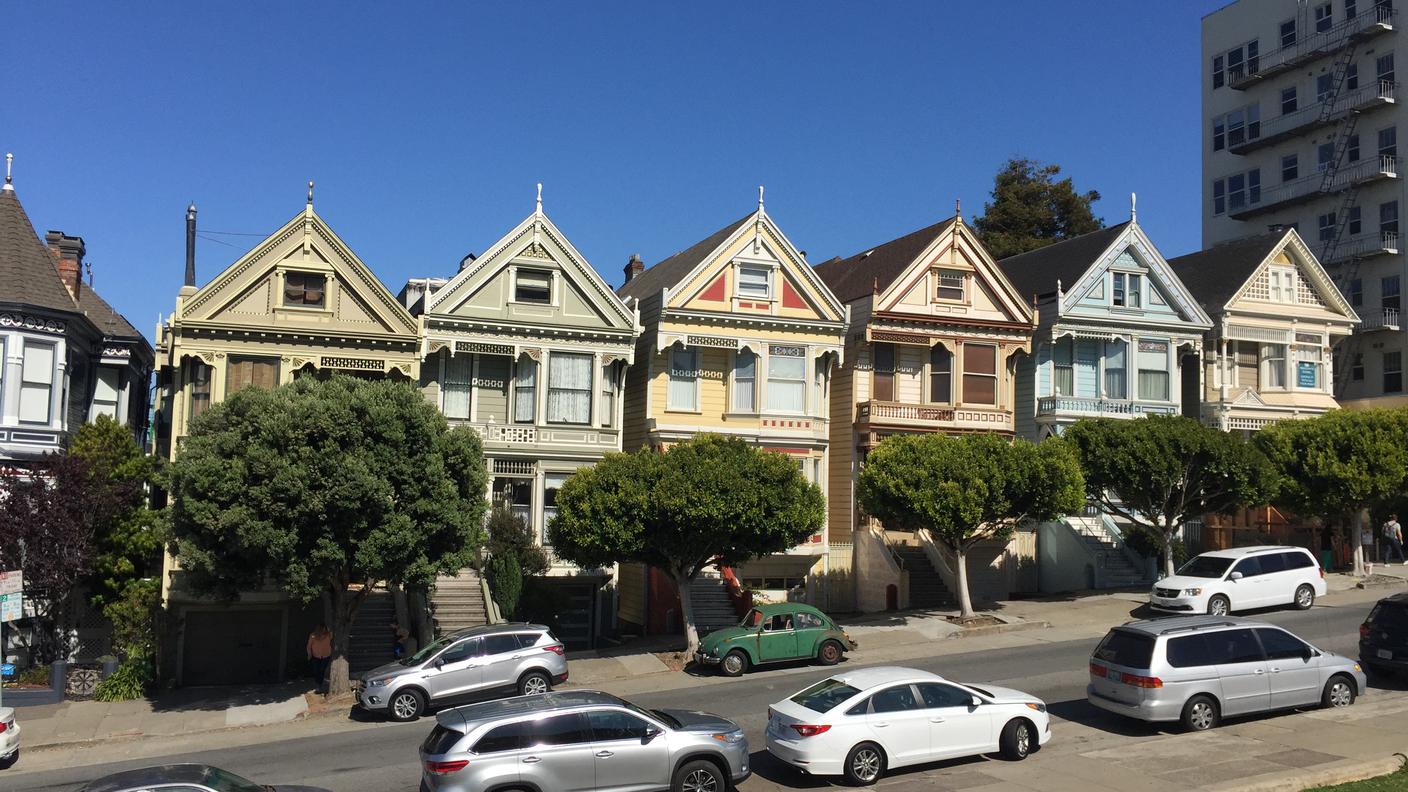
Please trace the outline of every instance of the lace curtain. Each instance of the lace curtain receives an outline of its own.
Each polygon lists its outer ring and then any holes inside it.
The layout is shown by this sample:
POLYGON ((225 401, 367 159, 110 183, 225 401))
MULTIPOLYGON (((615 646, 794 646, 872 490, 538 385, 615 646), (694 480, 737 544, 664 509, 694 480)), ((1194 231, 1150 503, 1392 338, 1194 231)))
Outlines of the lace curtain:
POLYGON ((547 421, 551 423, 591 424, 592 371, 593 357, 589 355, 553 353, 549 363, 547 421))

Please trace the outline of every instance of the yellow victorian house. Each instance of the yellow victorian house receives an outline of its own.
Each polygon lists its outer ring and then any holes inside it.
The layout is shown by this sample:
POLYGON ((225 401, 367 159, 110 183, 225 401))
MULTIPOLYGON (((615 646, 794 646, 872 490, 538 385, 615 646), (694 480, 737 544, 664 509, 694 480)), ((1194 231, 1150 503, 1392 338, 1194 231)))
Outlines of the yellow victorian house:
MULTIPOLYGON (((832 373, 841 360, 848 313, 763 208, 761 193, 757 210, 648 269, 634 256, 618 293, 639 311, 643 331, 625 381, 623 443, 626 451, 644 447, 661 449, 705 431, 740 437, 758 446, 792 456, 805 476, 825 489, 829 456, 829 395, 832 373)), ((745 585, 771 598, 803 598, 825 606, 822 579, 827 571, 828 535, 824 529, 793 550, 751 562, 735 571, 745 585)), ((637 567, 621 569, 619 613, 622 622, 659 633, 678 625, 677 594, 663 580, 637 567)), ((717 599, 718 581, 701 583, 707 590, 693 592, 697 618, 705 630, 713 625, 699 603, 717 599)))
MULTIPOLYGON (((211 405, 246 387, 274 387, 298 377, 342 373, 415 382, 421 373, 417 323, 371 271, 313 209, 310 184, 309 201, 302 211, 202 286, 195 285, 195 206, 188 208, 186 274, 174 312, 157 327, 156 453, 163 458, 175 458, 192 419, 211 405)), ((163 600, 173 617, 171 651, 164 659, 179 685, 275 681, 286 678, 303 656, 303 639, 322 616, 272 590, 242 593, 237 603, 225 605, 197 597, 183 585, 179 565, 168 555, 163 576, 163 600)))

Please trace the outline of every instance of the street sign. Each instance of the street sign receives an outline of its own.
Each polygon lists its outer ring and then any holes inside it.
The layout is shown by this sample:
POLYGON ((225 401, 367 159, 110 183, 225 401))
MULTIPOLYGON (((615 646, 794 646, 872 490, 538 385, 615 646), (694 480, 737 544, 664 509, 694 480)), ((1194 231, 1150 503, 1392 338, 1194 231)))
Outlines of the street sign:
POLYGON ((15 594, 22 592, 23 588, 22 571, 18 570, 12 571, 0 571, 0 595, 15 594))
POLYGON ((14 677, 16 670, 15 665, 11 663, 0 664, 0 677, 14 677))
POLYGON ((0 622, 11 622, 19 620, 23 617, 23 595, 20 593, 9 593, 0 595, 0 622))

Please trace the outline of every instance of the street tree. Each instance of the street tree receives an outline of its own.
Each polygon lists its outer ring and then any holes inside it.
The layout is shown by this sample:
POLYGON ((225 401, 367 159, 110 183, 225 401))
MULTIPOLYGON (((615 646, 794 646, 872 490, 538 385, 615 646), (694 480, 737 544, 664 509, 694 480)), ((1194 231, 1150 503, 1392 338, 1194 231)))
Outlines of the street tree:
POLYGON ((1084 473, 1087 493, 1102 509, 1147 532, 1162 548, 1164 573, 1174 574, 1173 541, 1184 522, 1211 513, 1225 513, 1268 502, 1275 491, 1277 478, 1271 465, 1255 447, 1233 434, 1212 428, 1186 416, 1154 415, 1136 419, 1087 419, 1076 422, 1063 435, 1074 446, 1084 473))
POLYGON ((593 467, 580 469, 565 482, 557 496, 558 515, 549 528, 555 555, 581 566, 594 567, 620 562, 644 563, 658 569, 677 587, 681 601, 688 653, 696 649, 698 638, 689 585, 709 565, 729 566, 794 547, 824 527, 824 502, 819 487, 806 481, 794 460, 782 454, 761 450, 737 438, 703 434, 659 453, 643 449, 631 454, 609 454, 593 467))
POLYGON ((953 558, 962 620, 975 617, 968 585, 966 561, 969 553, 980 541, 1005 539, 1025 520, 1045 521, 1079 509, 1083 502, 1082 475, 1075 456, 1060 439, 1034 444, 1024 440, 1012 441, 987 433, 951 437, 939 434, 895 435, 883 440, 867 457, 858 480, 858 499, 864 511, 895 530, 924 530, 953 558))
POLYGON ((1061 166, 1023 158, 1015 158, 1008 161, 996 174, 990 202, 984 204, 984 214, 973 221, 980 239, 996 260, 1026 252, 1060 241, 1101 229, 1105 223, 1093 214, 1092 204, 1101 197, 1097 191, 1077 192, 1070 177, 1060 179, 1061 166))
MULTIPOLYGON (((1311 419, 1278 422, 1259 431, 1254 440, 1279 473, 1282 481, 1276 503, 1304 517, 1319 518, 1342 538, 1367 509, 1399 497, 1408 489, 1408 411, 1379 409, 1360 411, 1333 411, 1311 419)), ((1354 536, 1356 572, 1362 574, 1363 557, 1358 536, 1354 536)))
POLYGON ((229 598, 258 587, 266 577, 306 604, 326 594, 331 604, 333 645, 328 691, 334 695, 348 690, 347 650, 350 628, 358 608, 377 582, 427 588, 437 574, 451 573, 469 564, 480 546, 486 474, 479 437, 469 428, 453 428, 410 384, 335 376, 327 379, 305 377, 276 389, 246 388, 198 416, 169 470, 172 539, 183 571, 194 589, 229 598))

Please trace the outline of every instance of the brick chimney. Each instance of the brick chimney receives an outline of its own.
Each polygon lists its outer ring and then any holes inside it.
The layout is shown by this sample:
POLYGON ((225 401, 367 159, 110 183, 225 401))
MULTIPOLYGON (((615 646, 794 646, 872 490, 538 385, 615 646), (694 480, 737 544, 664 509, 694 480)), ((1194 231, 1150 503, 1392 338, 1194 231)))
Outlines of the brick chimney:
POLYGON ((625 278, 625 282, 629 282, 637 275, 643 273, 646 267, 638 254, 632 254, 627 264, 624 269, 625 278))
POLYGON ((66 235, 60 231, 48 230, 45 236, 45 241, 55 260, 56 267, 60 276, 74 301, 79 302, 82 284, 83 261, 86 250, 82 237, 66 235))

